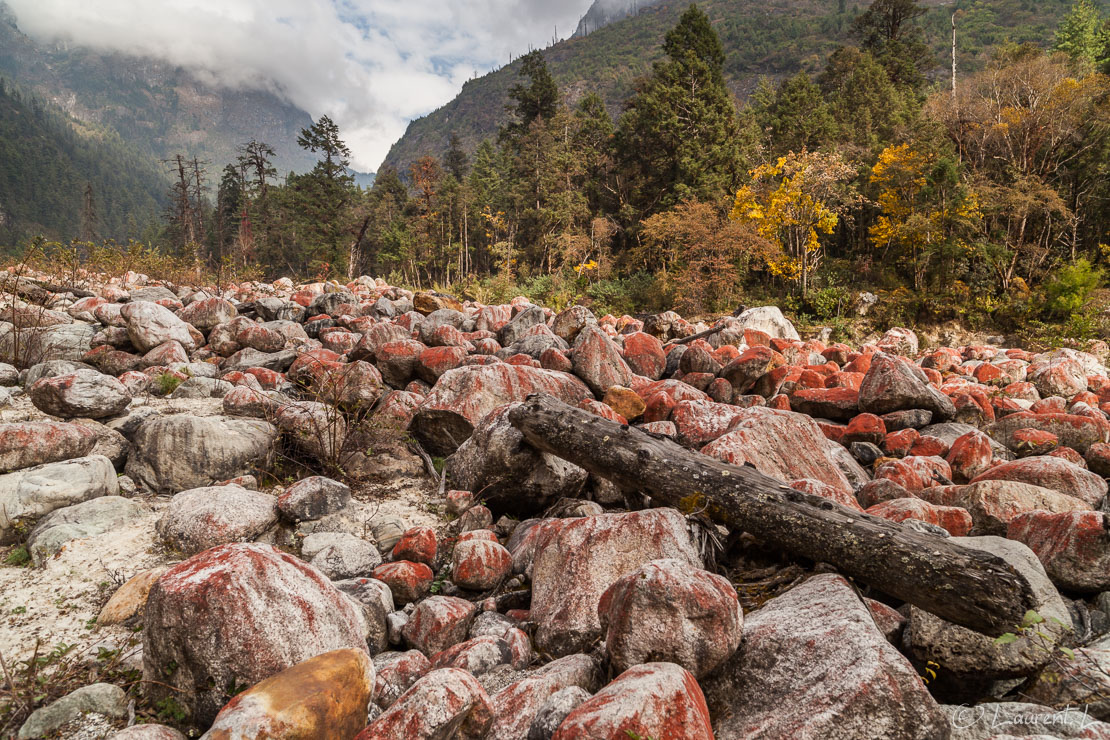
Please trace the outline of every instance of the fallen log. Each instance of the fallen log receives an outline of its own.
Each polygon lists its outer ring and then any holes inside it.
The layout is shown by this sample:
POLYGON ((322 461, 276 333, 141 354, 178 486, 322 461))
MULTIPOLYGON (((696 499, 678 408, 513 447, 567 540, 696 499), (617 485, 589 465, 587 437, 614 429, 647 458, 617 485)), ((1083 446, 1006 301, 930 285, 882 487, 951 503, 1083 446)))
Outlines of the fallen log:
POLYGON ((509 413, 510 421, 534 447, 569 461, 628 490, 644 491, 655 501, 689 513, 700 510, 731 529, 745 532, 790 554, 832 564, 845 575, 959 625, 993 636, 1013 630, 1038 603, 1029 582, 1001 557, 962 546, 946 538, 911 530, 891 521, 849 509, 824 498, 795 490, 749 467, 734 466, 684 448, 669 440, 570 406, 544 394, 534 394, 509 413))
POLYGON ((716 334, 724 330, 727 325, 723 323, 720 323, 713 327, 691 335, 677 339, 671 340, 665 343, 664 347, 675 345, 681 345, 688 344, 696 340, 705 338, 716 334))

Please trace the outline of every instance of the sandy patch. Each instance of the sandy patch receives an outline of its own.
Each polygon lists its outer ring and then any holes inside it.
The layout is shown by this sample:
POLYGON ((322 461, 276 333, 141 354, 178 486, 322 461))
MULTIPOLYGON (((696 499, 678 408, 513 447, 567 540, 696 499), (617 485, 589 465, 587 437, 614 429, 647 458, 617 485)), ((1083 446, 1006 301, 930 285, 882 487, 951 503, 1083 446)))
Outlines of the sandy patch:
POLYGON ((0 566, 0 652, 8 663, 28 658, 35 649, 36 641, 40 642, 40 652, 50 650, 61 643, 76 645, 74 652, 86 650, 95 643, 106 638, 124 639, 132 634, 128 628, 120 626, 95 628, 95 619, 103 605, 119 585, 139 572, 169 562, 154 545, 154 525, 158 518, 157 510, 165 506, 164 501, 152 505, 152 511, 111 532, 93 538, 73 540, 41 568, 0 566))

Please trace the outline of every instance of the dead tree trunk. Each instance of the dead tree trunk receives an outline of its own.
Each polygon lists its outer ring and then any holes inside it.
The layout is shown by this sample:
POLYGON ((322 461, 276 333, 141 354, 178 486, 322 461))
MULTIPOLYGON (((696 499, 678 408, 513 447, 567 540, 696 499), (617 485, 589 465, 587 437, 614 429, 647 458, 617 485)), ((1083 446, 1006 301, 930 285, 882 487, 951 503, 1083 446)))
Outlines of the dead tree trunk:
POLYGON ((727 464, 629 426, 618 424, 536 393, 510 413, 510 419, 531 445, 582 467, 627 489, 648 493, 655 501, 687 511, 704 510, 711 518, 737 531, 744 531, 785 552, 834 565, 845 575, 962 626, 994 636, 1012 630, 1037 603, 1030 584, 1003 559, 988 553, 963 547, 945 538, 910 530, 896 523, 848 509, 825 498, 797 491, 748 467, 727 464))

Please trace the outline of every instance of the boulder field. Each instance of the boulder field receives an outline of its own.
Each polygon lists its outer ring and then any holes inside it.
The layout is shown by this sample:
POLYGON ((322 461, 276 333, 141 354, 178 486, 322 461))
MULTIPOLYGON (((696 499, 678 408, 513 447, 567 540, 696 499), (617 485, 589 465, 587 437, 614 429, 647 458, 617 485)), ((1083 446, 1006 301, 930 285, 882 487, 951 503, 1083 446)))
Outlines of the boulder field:
POLYGON ((1039 353, 991 344, 926 348, 914 331, 896 326, 857 346, 806 338, 772 305, 708 322, 690 322, 672 312, 640 317, 600 315, 581 304, 556 312, 520 297, 500 306, 392 286, 379 279, 297 284, 288 279, 217 287, 174 285, 131 272, 113 277, 88 275, 71 291, 21 275, 0 302, 16 323, 0 322, 0 512, 1 656, 17 667, 43 635, 74 635, 66 613, 92 609, 82 647, 54 666, 76 683, 0 710, 0 737, 431 740, 975 739, 1019 737, 1110 738, 1110 370, 1110 347, 1101 341, 1039 353), (533 393, 647 433, 715 461, 754 469, 809 503, 963 548, 991 554, 1027 583, 1035 606, 1002 638, 981 634, 848 578, 835 567, 772 550, 754 531, 730 531, 714 520, 712 507, 675 508, 528 444, 511 413, 533 393), (94 593, 58 590, 96 564, 111 576, 94 593), (104 670, 105 656, 126 655, 126 665, 104 670))

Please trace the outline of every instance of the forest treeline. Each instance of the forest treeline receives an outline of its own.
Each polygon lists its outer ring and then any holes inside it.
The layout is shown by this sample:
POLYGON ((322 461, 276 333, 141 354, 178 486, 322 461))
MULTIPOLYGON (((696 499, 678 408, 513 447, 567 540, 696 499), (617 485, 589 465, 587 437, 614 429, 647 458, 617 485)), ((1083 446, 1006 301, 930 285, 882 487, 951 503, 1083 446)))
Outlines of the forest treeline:
POLYGON ((522 291, 556 306, 584 297, 624 310, 678 309, 691 314, 719 312, 770 294, 793 310, 826 319, 846 314, 854 291, 886 291, 903 320, 989 317, 996 322, 1070 318, 1075 335, 1091 331, 1091 317, 1079 310, 1102 281, 1100 268, 1110 254, 1110 31, 1092 0, 1077 1, 1046 48, 1029 44, 999 46, 984 69, 963 75, 929 49, 920 26, 923 8, 912 0, 876 0, 850 23, 854 45, 835 48, 821 73, 762 83, 748 102, 739 107, 725 87, 723 47, 708 17, 693 4, 663 40, 664 55, 640 82, 615 121, 595 94, 568 108, 539 51, 525 56, 500 135, 467 152, 456 142, 442 160, 424 156, 403 172, 382 170, 370 190, 357 188, 347 173, 348 151, 335 124, 325 117, 303 131, 298 143, 320 158, 313 171, 279 180, 268 145, 252 140, 220 175, 211 205, 198 172, 179 160, 164 240, 212 265, 261 265, 267 273, 336 277, 367 273, 412 286, 437 286, 480 297, 508 297, 522 291))

